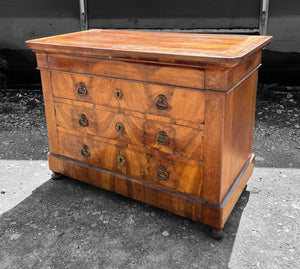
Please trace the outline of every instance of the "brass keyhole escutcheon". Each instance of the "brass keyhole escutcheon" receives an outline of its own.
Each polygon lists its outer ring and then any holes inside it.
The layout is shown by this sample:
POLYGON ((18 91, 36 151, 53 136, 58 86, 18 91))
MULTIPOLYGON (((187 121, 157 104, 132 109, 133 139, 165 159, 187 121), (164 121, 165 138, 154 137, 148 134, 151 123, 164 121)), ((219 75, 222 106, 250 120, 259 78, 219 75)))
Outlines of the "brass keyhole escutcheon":
POLYGON ((118 122, 115 124, 115 128, 117 131, 118 132, 121 134, 124 132, 124 125, 122 123, 118 122))
POLYGON ((87 118, 85 114, 81 114, 80 117, 79 121, 79 125, 82 127, 87 127, 89 123, 88 122, 87 118))
POLYGON ((169 177, 169 173, 167 172, 165 167, 163 166, 157 166, 157 178, 160 180, 167 180, 169 177))
POLYGON ((170 141, 168 137, 166 132, 164 131, 159 131, 158 134, 157 138, 157 142, 161 145, 167 145, 171 142, 170 141))
POLYGON ((156 99, 156 108, 162 110, 164 110, 168 108, 168 102, 166 96, 162 94, 159 94, 156 99))
POLYGON ((81 151, 81 155, 86 158, 90 157, 90 153, 87 145, 83 145, 81 151))
POLYGON ((114 92, 114 96, 117 100, 121 100, 123 95, 122 91, 119 89, 115 89, 114 92))
POLYGON ((125 166, 125 157, 119 154, 117 157, 117 160, 118 164, 123 166, 124 164, 125 166))
POLYGON ((79 88, 78 86, 77 91, 78 95, 85 96, 88 94, 86 87, 85 89, 85 84, 83 82, 79 82, 79 88))

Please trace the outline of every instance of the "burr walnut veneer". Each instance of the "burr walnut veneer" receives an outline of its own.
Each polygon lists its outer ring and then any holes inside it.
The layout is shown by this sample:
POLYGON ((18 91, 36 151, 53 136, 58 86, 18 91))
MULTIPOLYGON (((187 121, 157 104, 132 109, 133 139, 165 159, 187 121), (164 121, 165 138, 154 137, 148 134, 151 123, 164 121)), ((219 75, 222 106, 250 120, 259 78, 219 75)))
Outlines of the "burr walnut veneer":
POLYGON ((260 36, 209 35, 107 30, 90 30, 81 32, 27 41, 26 43, 36 54, 38 68, 41 73, 48 129, 50 149, 48 156, 50 169, 57 174, 65 175, 144 202, 206 224, 214 228, 215 235, 220 236, 225 223, 253 171, 254 157, 252 150, 257 74, 261 59, 261 49, 271 41, 271 37, 260 36))

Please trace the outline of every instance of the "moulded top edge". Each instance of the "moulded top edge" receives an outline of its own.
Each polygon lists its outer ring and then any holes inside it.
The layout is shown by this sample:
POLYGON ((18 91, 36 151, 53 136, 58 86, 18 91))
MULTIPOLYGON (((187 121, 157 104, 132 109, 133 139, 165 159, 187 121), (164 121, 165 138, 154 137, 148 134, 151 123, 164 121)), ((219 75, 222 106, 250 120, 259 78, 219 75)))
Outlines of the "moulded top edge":
POLYGON ((178 33, 140 31, 106 30, 94 29, 90 30, 26 41, 26 45, 33 50, 36 50, 55 53, 73 53, 82 55, 115 58, 125 58, 137 60, 139 59, 155 61, 185 61, 214 63, 235 62, 240 59, 251 53, 261 49, 271 42, 272 36, 235 35, 221 34, 200 34, 178 33))

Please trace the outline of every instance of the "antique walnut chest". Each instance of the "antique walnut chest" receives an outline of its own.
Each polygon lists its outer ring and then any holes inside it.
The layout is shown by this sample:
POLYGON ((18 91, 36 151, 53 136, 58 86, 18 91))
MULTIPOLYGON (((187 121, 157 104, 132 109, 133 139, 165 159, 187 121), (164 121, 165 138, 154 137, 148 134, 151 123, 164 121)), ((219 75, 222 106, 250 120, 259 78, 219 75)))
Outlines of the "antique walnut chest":
POLYGON ((60 175, 65 175, 161 208, 211 226, 211 233, 216 237, 222 237, 224 225, 252 173, 254 162, 252 149, 257 79, 261 58, 261 49, 271 41, 271 37, 258 36, 211 35, 105 30, 91 30, 28 41, 26 43, 36 54, 38 68, 41 74, 49 138, 50 151, 48 155, 49 166, 56 178, 60 175))

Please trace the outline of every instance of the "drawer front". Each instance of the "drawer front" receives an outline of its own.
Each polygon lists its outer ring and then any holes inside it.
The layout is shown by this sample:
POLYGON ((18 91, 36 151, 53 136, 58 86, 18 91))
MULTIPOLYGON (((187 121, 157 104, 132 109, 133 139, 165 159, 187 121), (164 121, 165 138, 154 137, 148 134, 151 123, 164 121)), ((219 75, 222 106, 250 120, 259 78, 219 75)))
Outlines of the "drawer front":
POLYGON ((51 72, 53 89, 53 95, 57 97, 65 98, 118 108, 170 118, 175 122, 182 120, 198 125, 204 124, 204 103, 205 99, 203 91, 179 88, 170 86, 113 79, 57 72, 51 72))
POLYGON ((91 57, 83 57, 49 54, 48 53, 46 62, 47 66, 42 66, 42 62, 38 61, 39 67, 70 72, 97 75, 125 79, 165 84, 184 87, 200 89, 204 89, 204 71, 198 68, 182 66, 174 66, 156 63, 145 63, 102 59, 91 57))
POLYGON ((143 114, 127 111, 127 112, 105 106, 90 104, 74 101, 60 99, 66 103, 58 102, 54 102, 55 108, 56 120, 57 126, 70 130, 74 130, 78 135, 87 134, 102 137, 149 148, 176 155, 177 156, 197 160, 203 160, 203 132, 202 130, 144 119, 143 114))
POLYGON ((196 196, 199 197, 203 179, 203 170, 202 165, 198 162, 175 157, 171 155, 154 151, 139 148, 130 148, 121 143, 114 145, 88 138, 76 136, 62 132, 58 132, 59 150, 59 155, 72 159, 124 175, 131 177, 157 185, 163 186, 172 190, 196 196))
POLYGON ((86 134, 102 137, 119 141, 140 146, 144 146, 143 138, 144 120, 134 116, 135 112, 132 112, 127 115, 123 113, 118 113, 118 109, 105 106, 91 104, 67 100, 60 100, 66 103, 58 102, 54 103, 56 118, 56 122, 57 126, 70 130, 74 130, 77 135, 86 134))

